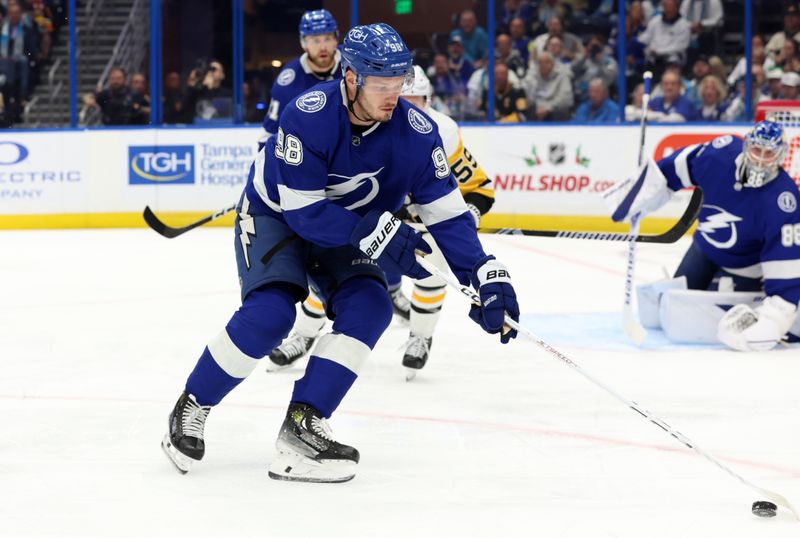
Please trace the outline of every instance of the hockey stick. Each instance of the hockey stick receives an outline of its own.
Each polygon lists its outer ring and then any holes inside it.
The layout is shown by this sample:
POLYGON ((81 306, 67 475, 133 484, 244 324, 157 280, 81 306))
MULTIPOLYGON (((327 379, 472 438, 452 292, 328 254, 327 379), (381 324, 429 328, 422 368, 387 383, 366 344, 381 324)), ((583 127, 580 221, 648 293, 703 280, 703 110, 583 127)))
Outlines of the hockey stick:
MULTIPOLYGON (((635 261, 636 241, 631 239, 628 243, 628 249, 625 284, 625 295, 623 311, 624 330, 629 339, 633 341, 637 346, 641 346, 647 336, 647 332, 639 321, 637 316, 633 309, 633 285, 635 261)), ((640 124, 640 132, 639 149, 637 161, 637 169, 641 167, 644 157, 644 151, 647 120, 647 115, 653 72, 647 71, 643 74, 644 88, 642 100, 642 116, 640 124)), ((634 237, 638 236, 640 215, 636 214, 631 217, 630 234, 634 237)))
POLYGON ((491 229, 478 229, 480 233, 504 235, 516 235, 563 238, 614 241, 628 241, 646 243, 659 243, 666 244, 675 242, 687 233, 698 216, 702 207, 703 197, 702 189, 696 187, 683 214, 675 224, 668 230, 660 234, 648 235, 634 235, 622 233, 564 231, 551 231, 529 230, 513 228, 491 229))
POLYGON ((143 212, 143 217, 148 226, 161 235, 167 238, 174 238, 202 225, 212 221, 236 209, 236 205, 225 208, 183 227, 172 227, 167 225, 156 216, 150 208, 146 206, 143 212))
MULTIPOLYGON (((696 443, 669 425, 664 421, 637 403, 626 398, 583 369, 574 361, 550 345, 523 326, 506 315, 505 324, 525 336, 551 355, 567 366, 572 368, 594 384, 601 388, 638 414, 660 428, 669 435, 742 483, 757 492, 761 497, 787 509, 793 514, 796 519, 800 520, 800 514, 785 497, 775 492, 760 487, 747 480, 700 448, 696 443)), ((462 285, 423 257, 417 255, 417 260, 422 267, 432 274, 441 278, 450 286, 460 292, 475 304, 480 305, 480 296, 469 287, 462 285)))

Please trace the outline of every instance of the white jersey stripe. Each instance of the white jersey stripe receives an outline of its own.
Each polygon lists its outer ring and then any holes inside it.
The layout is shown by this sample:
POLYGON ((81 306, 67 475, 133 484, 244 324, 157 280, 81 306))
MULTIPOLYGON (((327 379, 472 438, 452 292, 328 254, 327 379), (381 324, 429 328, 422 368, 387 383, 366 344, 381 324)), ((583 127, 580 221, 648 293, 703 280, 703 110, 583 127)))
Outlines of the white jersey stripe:
POLYGON ((458 216, 468 211, 462 195, 458 189, 454 189, 449 193, 434 201, 426 204, 417 204, 417 212, 420 217, 426 226, 431 226, 458 216))
POLYGON ((208 349, 215 361, 223 371, 232 377, 242 379, 247 377, 255 368, 259 363, 258 359, 248 356, 240 350, 230 338, 226 330, 223 329, 222 332, 208 343, 208 349))
POLYGON ((698 146, 698 144, 694 144, 682 149, 675 160, 675 166, 676 174, 684 187, 691 187, 693 186, 689 172, 688 163, 688 157, 698 146))
POLYGON ((761 278, 763 275, 762 267, 760 263, 742 268, 736 268, 722 267, 723 270, 734 275, 749 278, 761 278))
POLYGON ((770 261, 762 262, 763 273, 765 279, 793 279, 800 278, 800 260, 784 260, 780 261, 770 261))
POLYGON ((335 362, 345 367, 357 375, 371 352, 369 346, 354 338, 341 334, 335 334, 329 333, 320 337, 319 341, 314 350, 313 355, 335 362))
POLYGON ((280 200, 280 206, 282 210, 287 211, 295 210, 304 208, 318 202, 326 199, 325 190, 319 190, 309 191, 293 189, 279 183, 278 188, 280 200))

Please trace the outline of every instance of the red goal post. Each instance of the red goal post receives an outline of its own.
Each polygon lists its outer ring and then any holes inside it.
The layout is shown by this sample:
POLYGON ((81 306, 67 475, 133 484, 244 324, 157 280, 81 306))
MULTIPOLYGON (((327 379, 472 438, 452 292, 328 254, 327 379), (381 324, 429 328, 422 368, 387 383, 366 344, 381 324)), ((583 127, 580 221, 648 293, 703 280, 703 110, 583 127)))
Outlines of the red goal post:
POLYGON ((757 103, 755 118, 756 122, 768 119, 782 125, 786 133, 789 149, 783 163, 783 167, 800 187, 800 100, 769 100, 757 103))

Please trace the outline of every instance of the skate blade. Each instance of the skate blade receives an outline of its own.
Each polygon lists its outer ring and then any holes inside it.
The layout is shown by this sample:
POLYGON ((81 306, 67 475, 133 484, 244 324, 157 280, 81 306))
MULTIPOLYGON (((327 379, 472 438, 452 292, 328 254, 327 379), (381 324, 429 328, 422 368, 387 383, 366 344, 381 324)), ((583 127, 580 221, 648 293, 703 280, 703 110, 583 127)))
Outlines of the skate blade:
POLYGON ((414 380, 419 370, 413 368, 405 367, 406 372, 405 376, 405 380, 408 382, 414 380))
POLYGON ((267 357, 266 364, 266 373, 272 373, 287 369, 292 366, 293 363, 286 364, 282 365, 279 365, 273 362, 267 357))
POLYGON ((319 483, 339 483, 346 482, 354 478, 357 464, 350 460, 327 460, 317 461, 293 452, 279 452, 278 457, 269 465, 268 476, 273 479, 278 480, 319 483))
POLYGON ((187 474, 195 460, 190 458, 178 451, 170 441, 169 433, 167 433, 161 443, 161 446, 164 452, 177 471, 182 474, 187 474))

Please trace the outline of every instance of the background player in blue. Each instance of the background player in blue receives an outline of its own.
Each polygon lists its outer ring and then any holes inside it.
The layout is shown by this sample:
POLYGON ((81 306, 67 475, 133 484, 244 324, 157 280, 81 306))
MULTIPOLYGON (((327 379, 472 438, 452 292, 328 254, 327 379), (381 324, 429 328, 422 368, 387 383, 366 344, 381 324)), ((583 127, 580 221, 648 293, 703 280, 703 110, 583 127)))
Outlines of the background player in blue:
POLYGON ((279 118, 282 111, 293 99, 320 82, 341 78, 340 64, 341 55, 338 49, 338 31, 337 24, 331 13, 324 9, 304 12, 299 24, 300 45, 305 52, 299 57, 289 62, 279 74, 272 87, 270 104, 263 121, 263 132, 259 141, 259 147, 264 144, 269 137, 277 132, 279 118))
MULTIPOLYGON (((692 243, 675 273, 676 279, 660 289, 661 295, 670 287, 684 286, 691 290, 715 290, 723 300, 713 294, 709 296, 718 316, 715 329, 718 340, 731 348, 743 351, 771 349, 783 339, 791 340, 798 334, 797 307, 800 300, 800 212, 797 201, 800 192, 791 177, 780 167, 788 148, 782 126, 770 121, 761 121, 742 140, 732 136, 722 136, 710 142, 682 148, 656 163, 651 160, 640 170, 638 176, 613 189, 607 197, 619 201, 612 218, 617 221, 629 218, 636 213, 646 214, 663 205, 675 190, 698 185, 706 194, 692 243), (746 302, 732 306, 730 298, 738 295, 746 302), (762 292, 760 300, 755 295, 740 292, 762 292), (728 283, 720 289, 719 282, 728 283)), ((661 298, 659 316, 670 323, 691 323, 695 320, 675 321, 661 298)), ((704 294, 693 294, 697 312, 708 312, 704 294)))
POLYGON ((413 81, 412 56, 398 34, 385 23, 351 28, 343 43, 344 80, 324 83, 293 101, 281 116, 278 132, 257 155, 239 205, 234 239, 243 303, 223 331, 206 346, 169 418, 169 429, 161 446, 181 473, 205 455, 203 432, 208 412, 257 367, 258 359, 268 354, 288 333, 295 320, 295 303, 308 293, 308 281, 325 301, 334 330, 320 338, 303 377, 295 383, 291 401, 276 443, 278 455, 269 468, 270 478, 322 482, 342 482, 353 478, 360 453, 354 448, 335 441, 327 422, 355 380, 359 370, 390 321, 393 312, 383 272, 401 273, 416 279, 429 275, 416 261, 415 251, 431 252, 419 233, 393 216, 410 194, 426 227, 436 241, 457 278, 477 289, 482 303, 471 308, 469 316, 488 332, 501 334, 502 343, 516 336, 515 331, 503 332, 505 313, 518 320, 519 310, 507 268, 482 250, 472 218, 449 167, 436 126, 418 109, 398 98, 404 86, 413 81))

